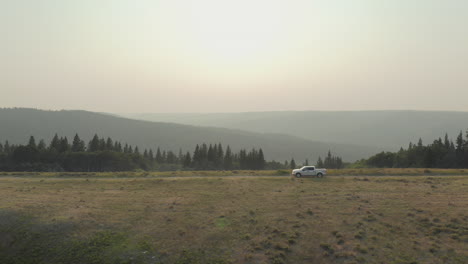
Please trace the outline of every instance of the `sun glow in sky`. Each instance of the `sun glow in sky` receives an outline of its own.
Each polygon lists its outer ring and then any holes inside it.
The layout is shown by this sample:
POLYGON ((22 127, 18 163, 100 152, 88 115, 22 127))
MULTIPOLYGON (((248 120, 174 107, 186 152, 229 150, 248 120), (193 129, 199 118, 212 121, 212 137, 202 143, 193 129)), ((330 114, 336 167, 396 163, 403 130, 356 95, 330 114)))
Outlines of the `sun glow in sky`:
POLYGON ((463 0, 396 0, 392 1, 352 0, 236 0, 162 0, 158 1, 98 0, 62 1, 56 0, 0 0, 0 93, 0 107, 24 106, 51 109, 82 109, 112 112, 222 112, 229 111, 411 109, 452 110, 468 111, 465 100, 468 96, 468 2, 463 0))

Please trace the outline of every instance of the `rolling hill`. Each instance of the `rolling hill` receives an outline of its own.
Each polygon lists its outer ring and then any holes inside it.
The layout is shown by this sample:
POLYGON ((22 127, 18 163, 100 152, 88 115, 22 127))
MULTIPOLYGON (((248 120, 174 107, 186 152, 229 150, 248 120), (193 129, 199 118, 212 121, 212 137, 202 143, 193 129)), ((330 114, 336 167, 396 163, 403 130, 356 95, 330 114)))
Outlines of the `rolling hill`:
POLYGON ((307 140, 294 136, 270 133, 257 133, 225 128, 203 127, 170 123, 143 121, 124 118, 106 114, 84 111, 49 111, 21 108, 0 109, 0 142, 8 140, 12 143, 26 143, 30 135, 34 135, 37 141, 44 138, 48 143, 55 133, 70 139, 77 133, 87 142, 95 133, 101 136, 110 137, 114 139, 134 145, 138 145, 140 149, 161 147, 163 149, 176 151, 180 149, 192 151, 195 145, 203 142, 228 144, 235 150, 242 148, 263 148, 267 159, 281 161, 288 160, 292 157, 301 162, 307 158, 312 162, 316 160, 319 155, 324 155, 330 149, 335 154, 342 156, 345 161, 352 161, 369 156, 380 150, 378 148, 348 144, 340 144, 307 140))
POLYGON ((407 146, 410 141, 414 143, 421 137, 426 144, 446 133, 454 139, 461 130, 465 131, 468 127, 468 112, 424 111, 287 111, 285 112, 256 112, 234 113, 183 114, 123 114, 125 116, 143 120, 160 121, 168 121, 183 124, 220 127, 264 133, 265 132, 287 134, 315 141, 362 145, 383 148, 387 150, 395 150, 407 146))

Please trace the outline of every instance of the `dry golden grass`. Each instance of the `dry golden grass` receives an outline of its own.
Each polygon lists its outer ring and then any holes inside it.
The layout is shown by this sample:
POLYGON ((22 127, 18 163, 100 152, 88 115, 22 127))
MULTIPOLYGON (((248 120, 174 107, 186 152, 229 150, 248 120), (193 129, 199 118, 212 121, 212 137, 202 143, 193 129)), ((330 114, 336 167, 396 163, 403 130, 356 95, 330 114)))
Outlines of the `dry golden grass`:
MULTIPOLYGON (((167 175, 163 173, 149 173, 150 178, 111 178, 111 173, 89 175, 85 178, 53 178, 54 174, 17 177, 6 176, 0 177, 0 210, 12 210, 31 215, 44 222, 72 222, 77 224, 76 236, 82 236, 103 228, 119 230, 129 235, 132 241, 147 243, 151 250, 160 254, 167 263, 172 263, 183 250, 202 250, 233 263, 468 263, 468 176, 430 176, 408 177, 391 176, 367 177, 349 177, 333 176, 320 179, 296 179, 289 177, 217 177, 209 172, 207 177, 152 178, 167 175)), ((395 174, 403 172, 396 170, 384 170, 384 174, 395 174)), ((433 173, 450 174, 446 170, 433 173)), ((177 173, 169 176, 190 176, 177 173)), ((125 177, 123 173, 114 176, 125 177)), ((347 171, 351 175, 358 172, 347 171)))
MULTIPOLYGON (((133 178, 172 177, 190 177, 199 176, 204 177, 235 176, 289 176, 292 170, 231 170, 227 171, 223 170, 221 171, 164 171, 166 172, 152 171, 122 172, 0 172, 0 177, 10 176, 19 177, 32 177, 45 178, 50 177, 73 178, 85 178, 89 177, 112 178, 133 178)), ((358 168, 356 169, 328 169, 326 173, 330 176, 419 176, 423 175, 428 176, 453 175, 455 176, 468 175, 468 169, 444 169, 410 168, 358 168)))

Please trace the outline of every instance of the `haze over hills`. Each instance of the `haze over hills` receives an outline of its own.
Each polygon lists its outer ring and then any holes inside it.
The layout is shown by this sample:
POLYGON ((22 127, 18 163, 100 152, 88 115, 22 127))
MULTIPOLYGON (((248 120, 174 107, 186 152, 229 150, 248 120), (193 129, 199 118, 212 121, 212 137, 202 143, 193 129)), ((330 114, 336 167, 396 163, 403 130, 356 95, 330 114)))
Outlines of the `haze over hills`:
POLYGON ((260 148, 264 150, 266 159, 279 161, 290 160, 293 156, 299 163, 308 158, 312 164, 319 155, 323 156, 329 149, 335 154, 343 157, 344 161, 353 161, 377 153, 378 148, 347 144, 326 143, 322 142, 307 140, 295 136, 267 133, 257 133, 231 129, 207 127, 202 127, 169 123, 134 120, 106 114, 84 111, 47 111, 32 109, 17 108, 13 109, 0 109, 0 142, 8 140, 12 143, 26 143, 30 135, 35 136, 36 140, 44 139, 48 142, 56 132, 61 136, 67 136, 70 141, 77 132, 84 141, 88 141, 96 134, 133 145, 138 145, 140 149, 161 147, 163 149, 178 152, 179 149, 192 151, 197 143, 221 143, 225 146, 229 144, 234 151, 242 148, 260 148))
POLYGON ((284 112, 261 112, 227 113, 159 113, 121 114, 125 116, 145 120, 169 122, 192 125, 220 127, 264 133, 265 132, 287 134, 310 140, 318 140, 322 142, 327 142, 362 145, 383 148, 387 150, 398 150, 401 146, 406 147, 410 141, 414 143, 421 137, 426 144, 446 133, 454 139, 461 129, 465 131, 468 127, 468 112, 428 111, 286 111, 284 112))

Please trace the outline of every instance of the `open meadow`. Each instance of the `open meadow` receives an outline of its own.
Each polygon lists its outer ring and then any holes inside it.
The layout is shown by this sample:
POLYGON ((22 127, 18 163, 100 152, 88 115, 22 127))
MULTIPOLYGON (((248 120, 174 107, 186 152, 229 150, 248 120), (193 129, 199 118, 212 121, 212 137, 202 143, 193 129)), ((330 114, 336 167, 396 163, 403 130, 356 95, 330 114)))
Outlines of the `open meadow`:
MULTIPOLYGON (((3 173, 0 178, 0 263, 223 263, 468 263, 468 177, 438 171, 446 176, 429 175, 435 171, 419 171, 419 176, 359 176, 347 172, 351 176, 328 176, 324 178, 305 178, 297 179, 286 176, 264 176, 280 172, 265 173, 257 172, 257 176, 219 177, 215 174, 192 173, 206 177, 193 177, 189 172, 176 174, 139 173, 95 174, 3 173)), ((384 175, 398 175, 387 170, 384 175)))

